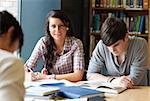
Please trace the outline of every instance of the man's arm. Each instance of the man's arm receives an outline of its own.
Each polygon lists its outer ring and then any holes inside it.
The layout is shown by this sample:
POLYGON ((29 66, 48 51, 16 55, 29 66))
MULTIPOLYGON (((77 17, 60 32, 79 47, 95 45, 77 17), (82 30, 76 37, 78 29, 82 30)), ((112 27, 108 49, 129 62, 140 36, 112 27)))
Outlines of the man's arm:
POLYGON ((138 40, 139 42, 138 41, 138 46, 135 47, 136 49, 134 53, 135 53, 134 55, 134 57, 135 55, 134 60, 130 68, 130 73, 129 77, 131 78, 135 85, 146 85, 143 83, 147 83, 144 81, 148 80, 146 78, 147 69, 148 57, 148 52, 147 45, 148 47, 146 40, 142 41, 144 40, 138 40))
POLYGON ((102 41, 100 41, 96 46, 92 54, 91 60, 90 60, 87 73, 87 80, 99 80, 104 82, 108 82, 106 81, 110 78, 105 76, 104 77, 101 73, 100 75, 101 72, 101 70, 104 66, 105 67, 103 55, 104 54, 104 50, 102 49, 104 49, 102 45, 102 41))
POLYGON ((87 73, 87 79, 90 80, 98 80, 102 82, 108 82, 113 84, 117 86, 117 85, 120 86, 128 88, 133 88, 133 84, 134 86, 133 82, 129 77, 129 76, 114 77, 109 76, 105 76, 101 74, 97 73, 87 73))
POLYGON ((98 73, 87 73, 87 80, 98 80, 103 82, 107 82, 109 78, 110 77, 103 76, 102 74, 98 73))

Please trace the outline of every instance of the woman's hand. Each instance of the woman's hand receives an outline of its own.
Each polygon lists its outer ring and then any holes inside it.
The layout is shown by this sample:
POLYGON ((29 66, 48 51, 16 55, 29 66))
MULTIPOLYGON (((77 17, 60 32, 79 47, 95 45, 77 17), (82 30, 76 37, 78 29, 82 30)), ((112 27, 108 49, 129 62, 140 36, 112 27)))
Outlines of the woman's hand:
POLYGON ((34 72, 30 69, 32 68, 27 68, 26 66, 25 71, 25 80, 28 81, 34 81, 38 80, 42 78, 42 76, 40 72, 34 72))
POLYGON ((48 73, 46 68, 44 68, 41 70, 41 74, 43 74, 47 75, 48 73))
POLYGON ((35 72, 25 72, 25 80, 28 81, 34 81, 39 80, 39 76, 40 76, 38 72, 33 73, 35 72))
POLYGON ((51 75, 47 75, 47 69, 45 68, 42 69, 41 73, 39 72, 33 72, 31 69, 25 68, 25 80, 28 81, 34 81, 44 79, 51 79, 51 75))

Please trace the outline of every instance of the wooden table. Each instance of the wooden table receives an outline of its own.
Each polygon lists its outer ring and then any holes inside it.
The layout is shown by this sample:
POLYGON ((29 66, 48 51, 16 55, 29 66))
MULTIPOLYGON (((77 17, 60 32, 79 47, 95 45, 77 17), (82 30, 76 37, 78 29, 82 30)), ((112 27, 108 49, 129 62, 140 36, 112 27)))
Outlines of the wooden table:
POLYGON ((115 95, 106 94, 106 101, 150 101, 150 86, 136 86, 132 89, 129 89, 119 94, 115 95))

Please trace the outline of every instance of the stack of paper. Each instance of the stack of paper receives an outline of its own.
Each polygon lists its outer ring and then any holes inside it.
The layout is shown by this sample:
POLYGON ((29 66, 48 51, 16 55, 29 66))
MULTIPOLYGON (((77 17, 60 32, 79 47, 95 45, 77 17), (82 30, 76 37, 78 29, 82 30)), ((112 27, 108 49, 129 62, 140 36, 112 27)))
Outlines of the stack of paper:
POLYGON ((26 90, 26 95, 29 95, 34 96, 32 95, 39 96, 43 96, 51 94, 58 92, 59 92, 59 87, 64 86, 72 86, 76 84, 70 82, 66 80, 37 80, 39 81, 26 82, 24 83, 26 90))
POLYGON ((58 92, 59 92, 59 88, 57 87, 46 87, 36 86, 32 86, 34 87, 30 87, 26 89, 26 95, 40 96, 44 96, 58 92))

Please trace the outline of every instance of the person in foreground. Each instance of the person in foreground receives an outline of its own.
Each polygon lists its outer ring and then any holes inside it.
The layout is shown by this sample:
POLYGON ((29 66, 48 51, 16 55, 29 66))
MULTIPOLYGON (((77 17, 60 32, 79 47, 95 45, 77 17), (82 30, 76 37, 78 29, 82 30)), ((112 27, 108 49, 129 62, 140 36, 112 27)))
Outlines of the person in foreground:
POLYGON ((9 12, 5 11, 1 11, 0 14, 0 83, 0 97, 1 101, 23 101, 24 99, 25 88, 24 87, 24 65, 22 60, 14 55, 13 53, 19 48, 21 52, 21 48, 23 44, 23 33, 21 27, 18 22, 9 12))
POLYGON ((81 41, 75 37, 73 31, 72 33, 72 29, 69 18, 65 15, 63 11, 57 10, 52 10, 54 11, 50 11, 47 17, 46 22, 46 35, 41 38, 40 39, 37 43, 29 59, 26 61, 25 66, 26 68, 32 72, 31 76, 31 80, 46 79, 55 79, 59 80, 64 79, 71 81, 78 81, 82 79, 84 71, 84 62, 83 45, 81 41), (45 63, 44 62, 43 68, 41 71, 41 73, 31 71, 37 66, 37 62, 42 58, 43 59, 45 63))
POLYGON ((111 83, 129 88, 133 88, 133 85, 147 85, 147 62, 148 54, 147 47, 147 43, 145 39, 138 37, 132 37, 128 35, 127 29, 125 23, 121 19, 113 17, 111 17, 106 19, 101 28, 100 34, 101 38, 93 52, 89 65, 87 73, 87 79, 90 80, 99 80, 105 82, 111 82, 111 83), (106 70, 106 74, 101 73, 102 68, 103 70, 105 69, 106 70))

